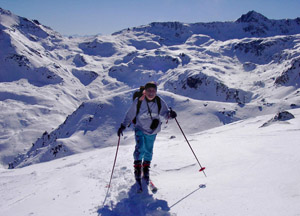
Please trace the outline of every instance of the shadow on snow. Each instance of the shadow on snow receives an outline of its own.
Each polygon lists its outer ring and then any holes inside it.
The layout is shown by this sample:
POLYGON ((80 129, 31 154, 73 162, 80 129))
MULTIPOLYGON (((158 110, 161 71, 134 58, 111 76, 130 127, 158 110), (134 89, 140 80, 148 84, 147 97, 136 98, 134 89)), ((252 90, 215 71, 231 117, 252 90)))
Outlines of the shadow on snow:
POLYGON ((131 215, 140 216, 145 216, 149 215, 154 216, 172 216, 169 212, 170 208, 168 205, 167 201, 163 200, 155 199, 152 194, 149 194, 148 188, 144 185, 143 189, 144 189, 142 193, 137 193, 137 186, 135 183, 130 189, 128 193, 128 197, 121 200, 115 205, 110 206, 106 205, 97 211, 99 216, 133 216, 131 215))

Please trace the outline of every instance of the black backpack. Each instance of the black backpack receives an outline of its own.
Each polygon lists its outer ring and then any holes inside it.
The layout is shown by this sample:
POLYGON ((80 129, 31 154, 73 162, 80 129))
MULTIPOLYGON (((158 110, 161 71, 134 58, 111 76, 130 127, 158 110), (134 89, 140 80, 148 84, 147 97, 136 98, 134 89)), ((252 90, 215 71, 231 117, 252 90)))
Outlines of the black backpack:
MULTIPOLYGON (((134 92, 133 97, 133 102, 137 97, 138 99, 143 95, 143 91, 145 90, 145 87, 141 85, 139 90, 134 92)), ((161 106, 161 100, 159 96, 156 96, 154 100, 156 100, 156 101, 158 108, 158 114, 160 114, 161 106)), ((142 101, 138 100, 136 114, 136 116, 138 115, 141 105, 142 101)), ((136 124, 136 117, 131 121, 135 124, 136 124)))

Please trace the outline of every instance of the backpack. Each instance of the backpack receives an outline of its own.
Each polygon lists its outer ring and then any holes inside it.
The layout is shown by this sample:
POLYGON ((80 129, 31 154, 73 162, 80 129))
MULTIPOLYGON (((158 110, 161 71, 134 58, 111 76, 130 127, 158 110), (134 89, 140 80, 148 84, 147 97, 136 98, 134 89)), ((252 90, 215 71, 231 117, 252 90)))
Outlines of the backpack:
MULTIPOLYGON (((145 87, 141 85, 139 90, 134 92, 133 97, 133 102, 137 97, 138 99, 143 95, 143 91, 145 90, 145 87)), ((156 100, 156 101, 158 108, 158 114, 160 114, 161 106, 161 100, 159 96, 156 96, 154 100, 156 100)), ((137 116, 140 110, 141 105, 142 101, 138 100, 137 106, 136 115, 137 116)), ((135 117, 132 122, 135 124, 136 124, 136 117, 135 117)))
POLYGON ((143 94, 144 89, 145 91, 145 87, 144 86, 140 86, 140 89, 139 90, 134 92, 133 97, 133 102, 136 98, 140 98, 143 94))

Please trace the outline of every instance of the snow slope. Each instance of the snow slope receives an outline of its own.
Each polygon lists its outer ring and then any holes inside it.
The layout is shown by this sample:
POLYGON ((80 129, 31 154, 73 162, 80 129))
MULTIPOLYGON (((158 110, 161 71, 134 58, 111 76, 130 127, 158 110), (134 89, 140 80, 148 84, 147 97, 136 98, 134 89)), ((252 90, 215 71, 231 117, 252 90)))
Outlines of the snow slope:
POLYGON ((64 215, 228 215, 299 215, 299 153, 300 82, 299 65, 300 41, 300 25, 299 18, 292 20, 271 20, 252 10, 234 22, 197 23, 189 24, 176 22, 156 23, 124 30, 108 36, 65 37, 35 20, 29 20, 0 8, 0 158, 2 166, 0 170, 0 215, 37 215, 41 216, 64 215), (115 171, 109 196, 105 197, 117 142, 116 131, 131 102, 133 90, 149 81, 157 81, 159 85, 159 94, 178 114, 178 119, 206 171, 207 179, 199 171, 198 165, 174 121, 163 122, 163 129, 156 140, 151 176, 159 191, 154 195, 147 191, 137 196, 133 177, 132 158, 134 139, 132 128, 128 128, 122 137, 115 171), (282 121, 279 111, 290 111, 296 117, 282 121))
MULTIPOLYGON (((300 109, 288 110, 296 117, 286 121, 274 121, 267 126, 260 127, 274 117, 273 115, 260 116, 239 121, 206 131, 189 134, 188 138, 202 164, 206 169, 207 179, 203 174, 198 172, 199 167, 196 161, 177 127, 166 128, 158 136, 155 148, 151 176, 159 191, 154 195, 147 191, 137 195, 133 177, 132 154, 134 148, 131 131, 127 131, 122 138, 111 189, 103 207, 106 192, 116 148, 115 146, 78 154, 44 163, 35 164, 21 169, 0 169, 0 193, 5 196, 0 197, 0 215, 12 215, 16 216, 33 215, 47 216, 58 215, 103 215, 107 216, 118 215, 178 215, 182 216, 215 215, 278 215, 292 216, 300 214, 300 208, 298 204, 300 200, 299 144, 300 134, 300 109), (198 188, 201 184, 206 184, 206 188, 198 188)), ((184 125, 186 115, 178 116, 178 121, 184 125)), ((168 125, 176 126, 174 121, 170 121, 168 125)), ((117 143, 117 136, 112 137, 117 143)))
POLYGON ((1 130, 0 135, 1 161, 6 163, 10 161, 14 155, 24 151, 42 133, 46 130, 51 130, 57 127, 57 124, 64 121, 65 117, 72 112, 80 105, 80 101, 88 99, 86 90, 80 88, 80 82, 70 77, 71 73, 61 63, 57 57, 56 50, 61 48, 60 42, 65 40, 60 34, 47 27, 43 26, 36 20, 32 21, 22 17, 17 16, 8 11, 0 9, 0 102, 1 130))
POLYGON ((189 24, 176 22, 156 23, 125 30, 106 36, 64 37, 50 28, 43 25, 36 20, 31 20, 15 15, 9 11, 0 9, 0 145, 0 161, 5 168, 12 161, 14 166, 22 166, 95 149, 101 147, 113 145, 109 137, 114 134, 129 104, 133 89, 153 80, 158 82, 160 94, 181 114, 189 111, 192 115, 186 119, 198 122, 194 127, 185 121, 188 133, 200 131, 243 119, 266 114, 274 114, 279 111, 300 107, 299 92, 300 77, 299 73, 300 33, 299 18, 292 20, 271 20, 256 12, 252 11, 242 16, 235 22, 222 22, 189 24), (113 119, 107 114, 109 109, 113 109, 116 115, 113 119), (103 106, 108 111, 94 111, 103 106), (124 95, 124 100, 119 101, 120 95, 124 95))

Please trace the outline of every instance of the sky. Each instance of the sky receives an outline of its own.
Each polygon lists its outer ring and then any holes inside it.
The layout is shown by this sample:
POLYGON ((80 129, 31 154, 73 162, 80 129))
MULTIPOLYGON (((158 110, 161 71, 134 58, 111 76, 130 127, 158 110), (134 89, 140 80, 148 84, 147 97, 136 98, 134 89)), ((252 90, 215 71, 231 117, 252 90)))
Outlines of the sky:
POLYGON ((241 15, 253 10, 262 14, 270 19, 282 19, 289 18, 294 19, 300 16, 300 0, 0 0, 0 7, 10 11, 15 14, 30 19, 35 19, 44 25, 48 26, 64 35, 93 35, 100 34, 107 35, 131 27, 135 27, 148 24, 154 22, 177 21, 187 23, 223 21, 236 21, 241 15))

